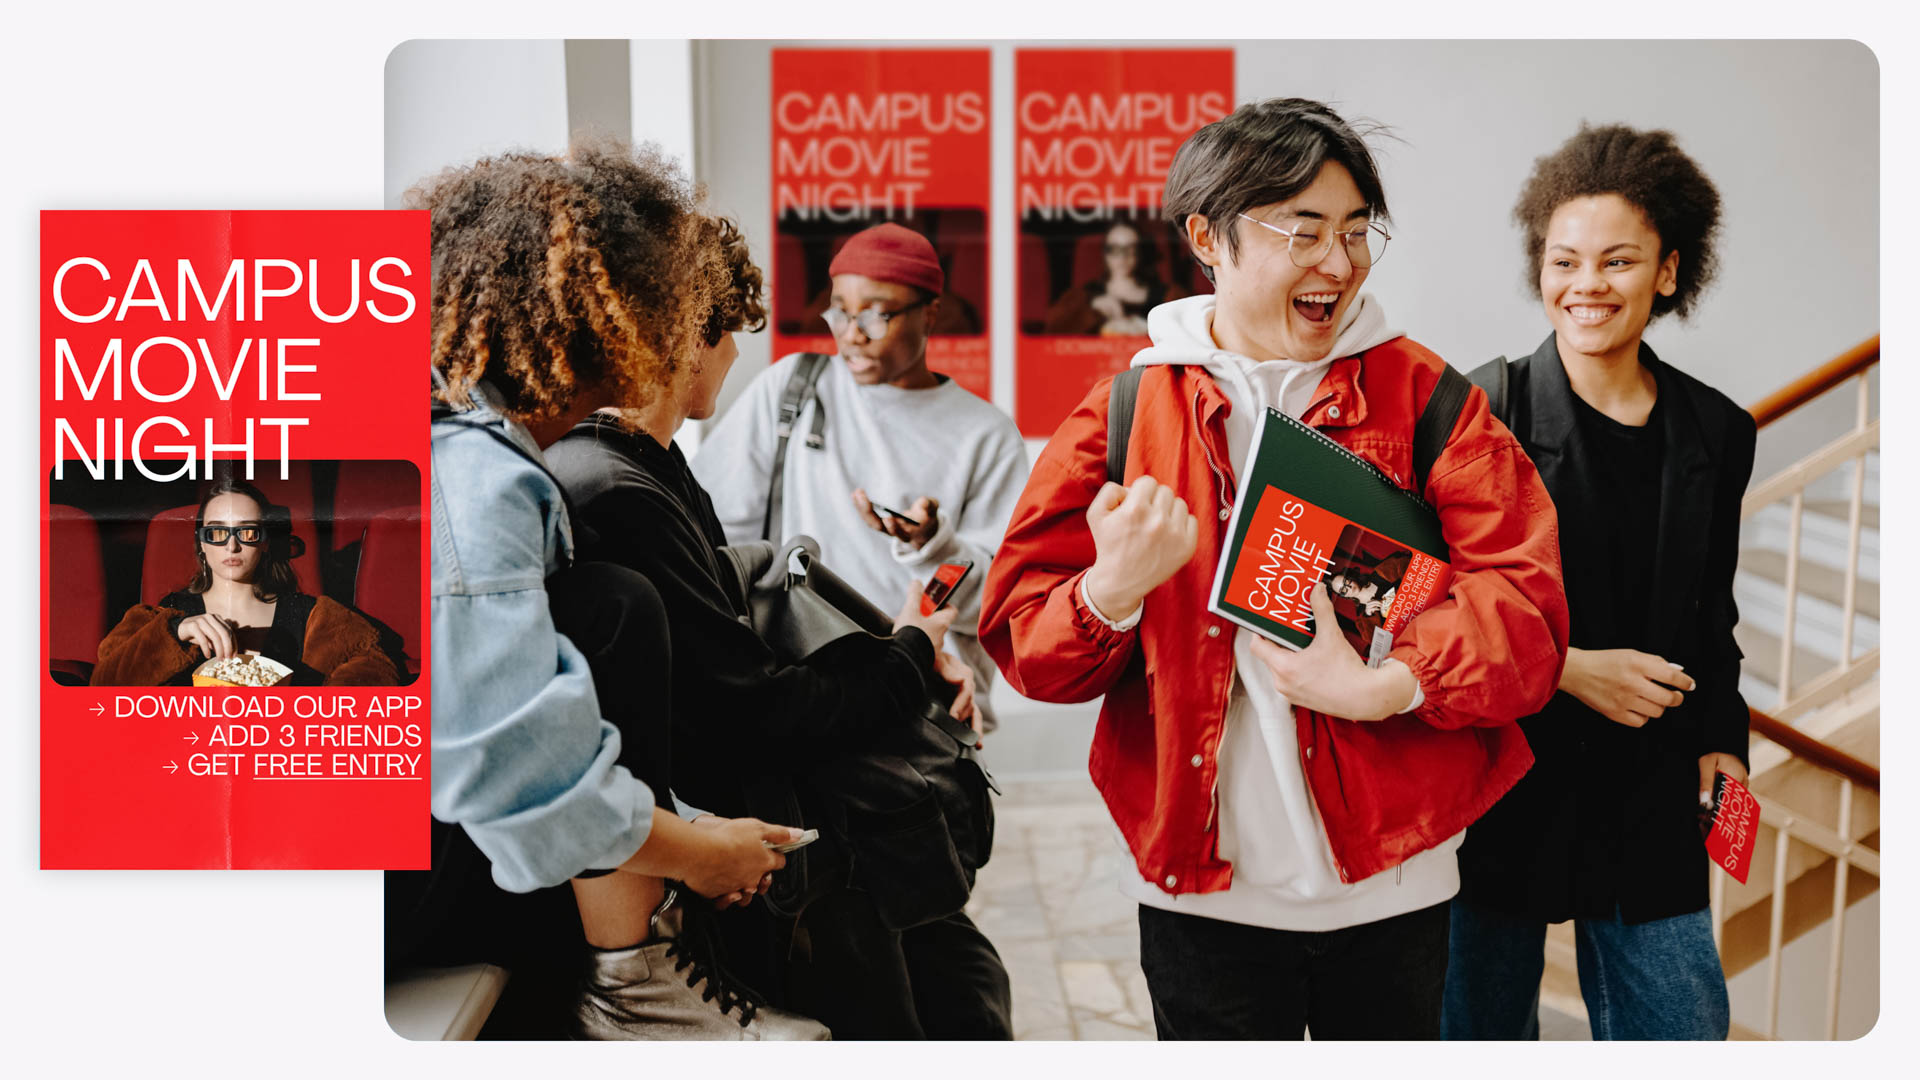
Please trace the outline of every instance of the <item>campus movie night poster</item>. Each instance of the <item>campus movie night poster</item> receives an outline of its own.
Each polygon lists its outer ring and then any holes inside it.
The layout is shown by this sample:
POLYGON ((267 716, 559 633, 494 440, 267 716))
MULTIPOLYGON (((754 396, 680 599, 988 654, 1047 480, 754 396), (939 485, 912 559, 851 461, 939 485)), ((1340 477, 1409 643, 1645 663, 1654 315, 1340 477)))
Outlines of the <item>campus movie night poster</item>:
POLYGON ((834 354, 838 349, 822 318, 830 299, 829 264, 846 239, 867 227, 891 221, 922 233, 933 243, 945 274, 946 289, 928 346, 928 364, 982 398, 991 400, 991 359, 988 340, 988 213, 990 202, 990 52, 985 49, 775 49, 772 58, 773 197, 776 236, 771 288, 774 356, 804 351, 834 354))
POLYGON ((424 212, 258 212, 45 212, 41 218, 40 286, 41 472, 41 865, 46 868, 426 868, 429 856, 426 488, 429 464, 425 396, 430 261, 424 212), (228 637, 213 642, 216 616, 228 637))
POLYGON ((1192 132, 1232 111, 1234 53, 1229 49, 1161 50, 1073 50, 1025 49, 1016 52, 1016 205, 1018 218, 1015 419, 1026 436, 1047 437, 1101 378, 1125 369, 1133 354, 1148 345, 1146 314, 1155 304, 1212 289, 1188 254, 1182 236, 1162 220, 1161 201, 1166 174, 1177 149, 1192 132))

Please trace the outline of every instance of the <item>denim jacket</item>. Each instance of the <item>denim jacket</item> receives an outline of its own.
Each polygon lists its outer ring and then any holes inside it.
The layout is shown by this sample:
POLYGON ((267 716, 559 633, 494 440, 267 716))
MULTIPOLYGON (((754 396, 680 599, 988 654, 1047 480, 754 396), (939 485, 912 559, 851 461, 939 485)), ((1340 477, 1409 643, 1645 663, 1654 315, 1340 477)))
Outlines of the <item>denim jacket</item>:
POLYGON ((461 826, 492 863, 494 881, 515 893, 561 884, 584 870, 616 868, 640 849, 650 831, 655 798, 647 785, 615 762, 621 745, 618 729, 602 717, 587 660, 552 624, 544 581, 572 558, 573 543, 563 497, 546 473, 481 427, 506 434, 538 460, 541 452, 524 428, 501 415, 497 393, 484 383, 475 388, 476 407, 435 421, 431 426, 432 570, 432 815, 461 826))

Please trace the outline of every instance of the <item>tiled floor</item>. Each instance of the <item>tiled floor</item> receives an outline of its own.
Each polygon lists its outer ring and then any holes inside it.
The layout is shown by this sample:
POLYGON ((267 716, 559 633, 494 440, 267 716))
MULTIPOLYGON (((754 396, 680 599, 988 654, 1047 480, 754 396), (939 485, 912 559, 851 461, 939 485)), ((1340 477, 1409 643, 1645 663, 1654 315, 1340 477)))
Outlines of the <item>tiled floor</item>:
MULTIPOLYGON (((1025 1040, 1148 1040, 1155 1038, 1146 986, 1139 967, 1136 905, 1119 894, 1118 881, 1127 859, 1098 796, 1086 776, 1059 772, 1048 778, 999 778, 1004 795, 996 801, 997 827, 993 858, 979 875, 968 911, 998 949, 1010 975, 1015 1038, 1025 1040)), ((1587 1039, 1585 1021, 1543 1007, 1542 1034, 1548 1040, 1587 1039)))

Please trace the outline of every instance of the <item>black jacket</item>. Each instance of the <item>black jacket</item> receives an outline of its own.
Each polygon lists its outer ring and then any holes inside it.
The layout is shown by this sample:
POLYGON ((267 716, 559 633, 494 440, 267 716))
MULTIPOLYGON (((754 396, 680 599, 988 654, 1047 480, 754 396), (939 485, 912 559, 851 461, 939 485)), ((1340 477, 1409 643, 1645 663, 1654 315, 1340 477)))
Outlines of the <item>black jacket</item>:
POLYGON ((1698 911, 1708 905, 1708 864, 1697 822, 1698 758, 1721 751, 1747 761, 1747 707, 1738 689, 1741 655, 1732 635, 1738 619, 1732 588, 1739 547, 1740 504, 1752 471, 1756 433, 1753 417, 1720 392, 1660 361, 1644 343, 1639 358, 1657 379, 1662 449, 1650 595, 1640 604, 1620 589, 1606 545, 1621 531, 1610 526, 1619 512, 1596 494, 1609 463, 1588 437, 1552 334, 1533 354, 1510 367, 1505 419, 1536 464, 1559 513, 1559 537, 1574 648, 1633 648, 1680 664, 1698 683, 1684 703, 1636 730, 1610 721, 1562 691, 1541 712, 1520 722, 1537 760, 1531 772, 1469 831, 1460 853, 1462 895, 1480 906, 1547 921, 1620 916, 1632 924, 1698 911))
POLYGON ((667 447, 604 416, 590 416, 545 452, 549 466, 566 491, 584 531, 581 559, 611 561, 642 573, 655 587, 666 609, 672 656, 673 788, 686 802, 724 816, 750 815, 784 823, 794 820, 783 807, 793 777, 876 728, 917 712, 926 699, 934 658, 930 640, 916 628, 906 628, 885 644, 861 642, 821 663, 784 667, 744 616, 722 576, 718 549, 726 540, 707 493, 696 482, 677 446, 667 447))

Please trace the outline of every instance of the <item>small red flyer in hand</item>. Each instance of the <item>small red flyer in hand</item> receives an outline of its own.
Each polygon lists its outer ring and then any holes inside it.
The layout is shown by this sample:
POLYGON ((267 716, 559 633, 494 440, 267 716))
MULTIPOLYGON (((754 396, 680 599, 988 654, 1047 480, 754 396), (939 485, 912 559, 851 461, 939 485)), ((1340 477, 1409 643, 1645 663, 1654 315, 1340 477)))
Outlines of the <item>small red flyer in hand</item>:
POLYGON ((1743 885, 1747 881, 1756 844, 1761 810, 1757 800, 1745 785, 1722 771, 1715 775, 1713 797, 1706 821, 1706 848, 1712 860, 1743 885))

